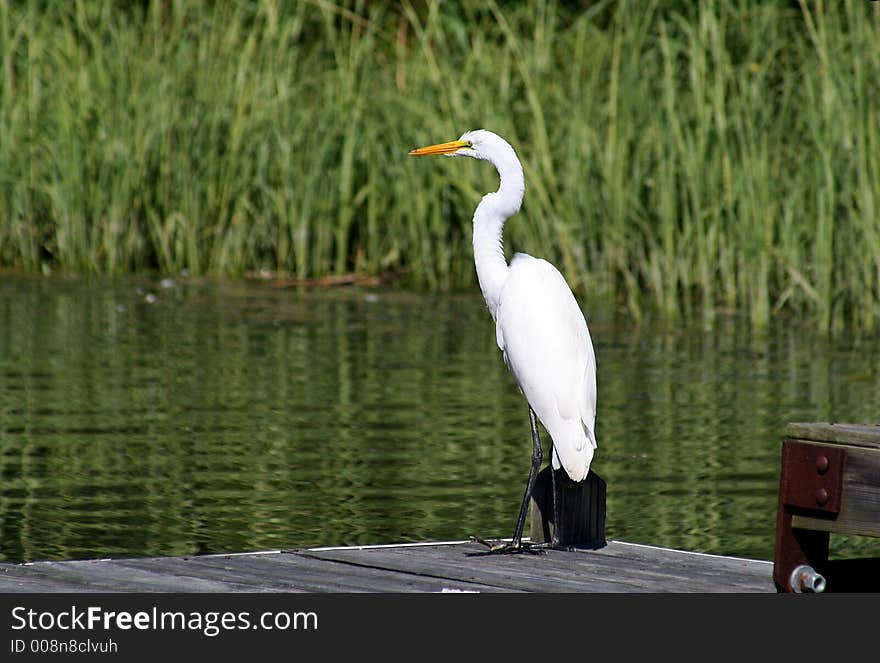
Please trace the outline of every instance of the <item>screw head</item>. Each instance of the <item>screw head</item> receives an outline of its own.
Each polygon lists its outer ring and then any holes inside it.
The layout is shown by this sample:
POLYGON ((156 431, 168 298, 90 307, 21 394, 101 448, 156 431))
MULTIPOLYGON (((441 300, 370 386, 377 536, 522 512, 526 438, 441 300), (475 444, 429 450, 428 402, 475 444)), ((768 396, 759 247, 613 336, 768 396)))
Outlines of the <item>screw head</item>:
POLYGON ((822 455, 817 458, 816 465, 817 470, 820 475, 822 475, 826 473, 829 467, 829 461, 828 456, 822 455))
POLYGON ((815 496, 817 504, 820 506, 824 506, 828 501, 828 493, 825 488, 821 488, 816 491, 815 496))

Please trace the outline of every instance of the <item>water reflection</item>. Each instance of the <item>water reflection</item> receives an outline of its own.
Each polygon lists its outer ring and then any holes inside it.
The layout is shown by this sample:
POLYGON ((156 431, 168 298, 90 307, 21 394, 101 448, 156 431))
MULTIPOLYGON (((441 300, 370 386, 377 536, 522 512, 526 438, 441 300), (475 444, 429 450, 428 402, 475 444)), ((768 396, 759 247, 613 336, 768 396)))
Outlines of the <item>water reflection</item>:
MULTIPOLYGON (((0 286, 0 559, 15 560, 220 552, 300 546, 462 538, 470 534, 510 535, 528 465, 530 447, 525 406, 495 347, 492 325, 478 295, 430 296, 381 291, 301 291, 241 283, 141 280, 34 279, 3 277, 0 286)), ((877 341, 828 343, 786 326, 761 339, 749 335, 732 319, 720 321, 712 330, 633 328, 606 315, 589 317, 599 364, 599 450, 593 468, 608 481, 608 533, 612 538, 761 558, 772 558, 780 437, 788 420, 876 421, 880 351, 877 341)), ((864 544, 842 539, 841 555, 864 544)))

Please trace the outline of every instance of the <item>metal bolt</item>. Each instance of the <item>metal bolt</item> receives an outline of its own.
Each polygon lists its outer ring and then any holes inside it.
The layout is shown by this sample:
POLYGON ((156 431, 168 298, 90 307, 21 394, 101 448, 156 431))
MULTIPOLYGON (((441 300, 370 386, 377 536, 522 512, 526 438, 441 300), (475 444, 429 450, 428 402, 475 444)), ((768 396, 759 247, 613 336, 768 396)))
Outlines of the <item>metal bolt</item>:
POLYGON ((817 504, 820 506, 824 506, 828 500, 828 493, 825 488, 821 488, 817 490, 815 495, 817 504))
POLYGON ((798 593, 810 592, 815 593, 823 592, 826 587, 826 582, 825 578, 811 567, 803 564, 796 567, 792 572, 790 578, 790 585, 793 592, 798 593))
POLYGON ((816 464, 817 470, 820 475, 824 475, 827 471, 829 467, 829 460, 826 456, 822 455, 817 458, 816 464))

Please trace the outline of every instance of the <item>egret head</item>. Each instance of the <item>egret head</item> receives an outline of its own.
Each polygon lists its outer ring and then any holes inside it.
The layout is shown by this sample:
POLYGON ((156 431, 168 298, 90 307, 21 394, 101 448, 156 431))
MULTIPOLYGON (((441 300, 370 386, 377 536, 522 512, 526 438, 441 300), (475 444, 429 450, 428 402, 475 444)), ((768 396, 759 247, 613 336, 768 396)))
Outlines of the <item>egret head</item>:
POLYGON ((513 154, 513 148, 503 138, 488 130, 480 129, 466 132, 457 140, 411 150, 409 154, 415 156, 439 155, 452 156, 463 156, 495 162, 497 157, 501 155, 509 156, 513 154))

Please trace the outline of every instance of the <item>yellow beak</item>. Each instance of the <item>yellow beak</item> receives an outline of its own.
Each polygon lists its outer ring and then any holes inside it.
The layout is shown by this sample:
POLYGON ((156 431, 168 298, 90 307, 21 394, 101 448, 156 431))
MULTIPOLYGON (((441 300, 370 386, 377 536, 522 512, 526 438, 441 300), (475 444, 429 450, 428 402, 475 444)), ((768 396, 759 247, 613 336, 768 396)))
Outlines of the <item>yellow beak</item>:
POLYGON ((451 154, 462 148, 470 147, 470 142, 459 140, 432 145, 411 150, 408 154, 415 156, 442 155, 451 154))

